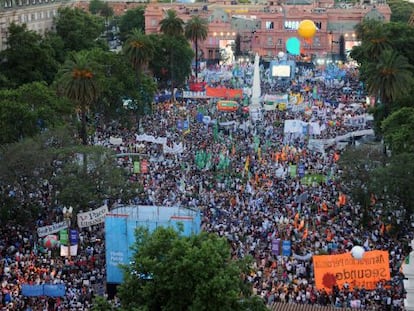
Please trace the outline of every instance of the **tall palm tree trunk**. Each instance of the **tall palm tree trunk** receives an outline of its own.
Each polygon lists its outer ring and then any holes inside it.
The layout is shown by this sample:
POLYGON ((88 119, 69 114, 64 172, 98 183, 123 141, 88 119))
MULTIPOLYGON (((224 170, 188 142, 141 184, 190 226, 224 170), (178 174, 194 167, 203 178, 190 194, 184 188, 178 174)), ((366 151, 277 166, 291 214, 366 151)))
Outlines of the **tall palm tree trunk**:
POLYGON ((86 109, 86 105, 84 104, 82 104, 81 109, 81 125, 80 134, 83 146, 88 144, 87 139, 87 126, 86 109))
POLYGON ((174 89, 174 76, 173 55, 173 51, 171 51, 170 56, 170 70, 171 88, 171 99, 174 103, 175 102, 174 89))
POLYGON ((196 82, 198 82, 198 40, 195 40, 195 63, 196 61, 195 68, 195 72, 196 82))

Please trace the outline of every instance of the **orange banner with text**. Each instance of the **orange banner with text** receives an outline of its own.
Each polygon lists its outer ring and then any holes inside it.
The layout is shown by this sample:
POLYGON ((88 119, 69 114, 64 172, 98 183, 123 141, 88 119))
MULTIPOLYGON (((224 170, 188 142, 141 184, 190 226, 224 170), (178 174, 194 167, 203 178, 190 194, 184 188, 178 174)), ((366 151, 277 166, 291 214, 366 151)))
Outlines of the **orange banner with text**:
POLYGON ((243 90, 241 89, 229 89, 222 87, 223 88, 218 88, 206 87, 206 96, 217 98, 221 98, 232 99, 239 98, 240 100, 243 96, 243 90))
POLYGON ((313 259, 315 280, 315 284, 318 290, 326 289, 329 293, 336 284, 341 290, 345 283, 348 283, 351 290, 355 287, 369 289, 375 289, 377 282, 384 280, 390 280, 389 255, 387 251, 382 251, 377 250, 373 251, 366 251, 362 259, 356 259, 349 253, 334 255, 314 255, 313 259))

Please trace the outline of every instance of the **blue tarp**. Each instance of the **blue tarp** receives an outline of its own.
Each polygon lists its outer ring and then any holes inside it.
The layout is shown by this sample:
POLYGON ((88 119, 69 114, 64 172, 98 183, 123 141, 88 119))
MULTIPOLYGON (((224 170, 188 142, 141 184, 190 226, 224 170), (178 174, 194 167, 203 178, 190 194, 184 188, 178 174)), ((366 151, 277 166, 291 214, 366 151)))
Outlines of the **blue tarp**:
POLYGON ((22 294, 23 296, 32 297, 44 296, 55 297, 61 297, 65 296, 66 290, 65 285, 61 284, 51 284, 35 285, 23 284, 22 287, 22 294))

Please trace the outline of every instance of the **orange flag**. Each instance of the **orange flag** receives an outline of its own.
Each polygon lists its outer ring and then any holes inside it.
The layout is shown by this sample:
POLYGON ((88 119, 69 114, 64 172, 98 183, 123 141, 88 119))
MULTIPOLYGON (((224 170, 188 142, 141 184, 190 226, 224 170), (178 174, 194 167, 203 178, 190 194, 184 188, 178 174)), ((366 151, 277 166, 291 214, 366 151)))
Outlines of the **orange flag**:
POLYGON ((300 218, 299 212, 297 212, 294 218, 294 227, 297 228, 298 228, 299 216, 300 218))
POLYGON ((304 219, 302 219, 298 227, 298 229, 299 231, 303 229, 305 225, 305 223, 304 219))
POLYGON ((302 240, 305 240, 308 236, 308 225, 306 225, 302 238, 302 240))

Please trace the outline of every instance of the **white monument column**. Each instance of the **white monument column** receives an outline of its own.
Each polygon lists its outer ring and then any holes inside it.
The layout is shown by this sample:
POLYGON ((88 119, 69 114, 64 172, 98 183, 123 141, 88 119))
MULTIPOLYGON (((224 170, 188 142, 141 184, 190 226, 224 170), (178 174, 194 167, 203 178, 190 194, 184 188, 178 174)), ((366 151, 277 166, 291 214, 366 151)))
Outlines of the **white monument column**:
POLYGON ((261 94, 261 83, 260 70, 259 66, 260 58, 258 54, 256 54, 254 63, 253 80, 252 89, 252 94, 251 101, 249 106, 249 110, 252 121, 254 122, 261 119, 262 117, 260 100, 261 94))
POLYGON ((405 278, 403 282, 404 282, 404 287, 406 291, 406 298, 404 301, 405 310, 414 310, 414 240, 412 240, 411 243, 411 251, 402 268, 402 274, 403 272, 405 278))

